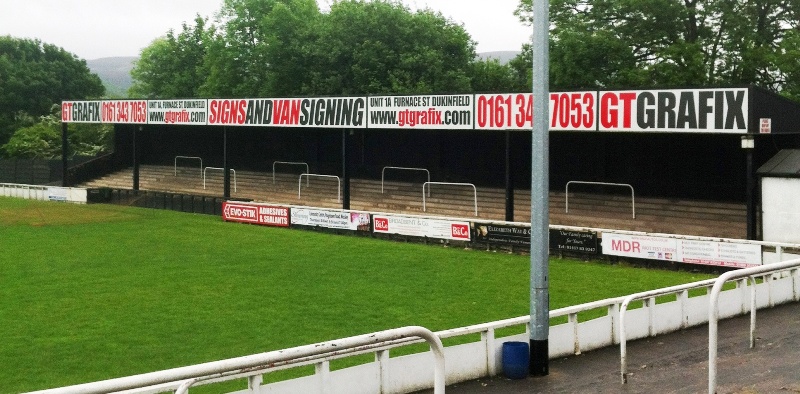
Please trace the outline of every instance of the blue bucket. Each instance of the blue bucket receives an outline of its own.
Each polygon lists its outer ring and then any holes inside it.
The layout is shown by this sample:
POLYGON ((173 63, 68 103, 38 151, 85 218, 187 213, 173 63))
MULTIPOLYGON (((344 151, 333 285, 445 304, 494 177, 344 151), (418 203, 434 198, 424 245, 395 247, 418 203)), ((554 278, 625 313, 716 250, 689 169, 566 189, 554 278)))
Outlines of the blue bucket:
POLYGON ((502 369, 505 376, 510 379, 523 379, 529 375, 529 365, 530 361, 529 354, 529 344, 526 342, 504 342, 502 346, 502 369))

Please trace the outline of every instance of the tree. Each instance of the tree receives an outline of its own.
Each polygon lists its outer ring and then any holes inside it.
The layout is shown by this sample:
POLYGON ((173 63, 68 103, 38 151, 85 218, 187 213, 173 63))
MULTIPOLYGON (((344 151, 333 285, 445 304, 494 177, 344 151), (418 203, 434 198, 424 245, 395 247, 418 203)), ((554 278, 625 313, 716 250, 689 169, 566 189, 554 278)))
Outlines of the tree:
MULTIPOLYGON (((26 126, 19 128, 2 148, 8 157, 35 159, 53 159, 61 156, 62 151, 61 128, 61 106, 55 103, 52 107, 50 114, 41 116, 35 120, 26 120, 26 126)), ((113 125, 107 124, 90 124, 72 123, 68 135, 68 141, 71 155, 93 156, 108 150, 111 145, 111 138, 113 134, 113 125)))
POLYGON ((412 13, 399 2, 378 0, 370 1, 350 0, 335 2, 316 30, 318 39, 311 55, 316 66, 304 91, 311 94, 384 94, 464 92, 470 89, 470 64, 475 57, 475 45, 463 27, 430 10, 423 10, 412 13))
MULTIPOLYGON (((556 87, 566 87, 691 86, 718 84, 755 84, 787 94, 786 66, 781 56, 796 49, 798 44, 787 39, 798 26, 800 3, 796 0, 635 0, 554 0, 550 2, 551 18, 551 84, 556 87)), ((528 24, 531 20, 531 0, 520 0, 516 15, 528 24)))
POLYGON ((213 33, 213 27, 206 29, 206 19, 197 15, 192 26, 183 23, 181 32, 176 35, 172 29, 165 36, 155 40, 147 47, 143 49, 131 73, 134 82, 129 90, 129 96, 145 98, 189 98, 198 96, 202 84, 207 80, 207 69, 204 63, 210 37, 213 33))
POLYGON ((296 85, 301 83, 307 59, 304 55, 306 49, 310 44, 310 29, 320 14, 316 2, 312 0, 225 0, 219 15, 220 29, 210 42, 207 57, 208 77, 201 90, 203 95, 223 97, 271 96, 297 93, 296 85))
POLYGON ((470 75, 472 91, 484 93, 503 93, 519 91, 525 91, 531 87, 519 83, 518 78, 516 78, 516 70, 509 65, 500 63, 497 59, 476 59, 471 64, 470 75))
POLYGON ((0 145, 5 144, 17 128, 31 125, 29 121, 19 121, 49 114, 52 105, 63 100, 94 98, 104 94, 105 89, 99 77, 89 71, 85 61, 59 47, 36 40, 14 38, 10 36, 0 36, 0 145))

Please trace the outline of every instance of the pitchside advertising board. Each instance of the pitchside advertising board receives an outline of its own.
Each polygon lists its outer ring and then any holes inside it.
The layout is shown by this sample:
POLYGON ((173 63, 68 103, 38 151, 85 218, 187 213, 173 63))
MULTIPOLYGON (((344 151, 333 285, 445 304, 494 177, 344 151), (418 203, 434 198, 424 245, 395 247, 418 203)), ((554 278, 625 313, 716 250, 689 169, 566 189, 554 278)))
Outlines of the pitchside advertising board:
POLYGON ((742 268, 762 265, 762 257, 760 245, 756 245, 696 240, 685 240, 672 238, 636 235, 604 233, 602 239, 603 254, 636 258, 661 260, 695 264, 742 268))
POLYGON ((370 231, 370 214, 366 212, 343 210, 306 208, 293 208, 291 210, 291 224, 293 225, 320 227, 333 229, 359 231, 370 231))
POLYGON ((392 234, 460 241, 471 241, 470 223, 465 221, 455 221, 439 219, 393 215, 376 215, 372 216, 374 233, 392 234))
MULTIPOLYGON (((527 93, 487 94, 301 98, 153 100, 62 101, 62 121, 86 123, 134 123, 239 126, 338 128, 485 130, 531 130, 533 117, 533 96, 527 93)), ((746 133, 748 124, 748 88, 730 88, 726 89, 694 89, 554 92, 549 94, 548 126, 554 131, 746 133)))
POLYGON ((280 227, 289 227, 289 207, 278 206, 263 204, 228 202, 223 202, 222 211, 223 220, 228 221, 280 227))

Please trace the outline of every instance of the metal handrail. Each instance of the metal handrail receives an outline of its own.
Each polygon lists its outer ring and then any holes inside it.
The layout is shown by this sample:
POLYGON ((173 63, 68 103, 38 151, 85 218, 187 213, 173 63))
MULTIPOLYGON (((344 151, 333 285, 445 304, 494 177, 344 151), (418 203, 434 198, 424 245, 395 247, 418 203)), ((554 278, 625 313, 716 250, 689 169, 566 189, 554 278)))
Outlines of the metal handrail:
MULTIPOLYGON (((272 176, 273 184, 275 184, 276 180, 275 173, 276 175, 276 165, 278 164, 293 165, 304 165, 306 169, 305 173, 309 173, 310 171, 308 163, 304 162, 279 161, 274 161, 272 167, 272 176)), ((309 180, 307 178, 307 185, 308 187, 308 182, 309 180)))
POLYGON ((632 218, 636 219, 635 218, 635 199, 633 186, 629 184, 617 183, 596 182, 582 181, 568 181, 565 188, 565 212, 569 213, 568 212, 569 189, 569 185, 573 183, 580 184, 598 185, 609 186, 617 186, 626 187, 630 188, 631 192, 632 202, 632 218))
MULTIPOLYGON (((215 170, 219 170, 224 172, 224 168, 216 167, 205 167, 205 168, 203 172, 203 188, 206 189, 206 171, 210 169, 215 170)), ((234 192, 238 191, 237 190, 236 172, 233 168, 228 170, 233 173, 234 181, 234 192)))
MULTIPOLYGON (((474 212, 475 216, 478 216, 477 199, 477 190, 474 184, 470 183, 463 183, 441 182, 425 182, 422 187, 423 201, 423 211, 426 211, 426 203, 425 194, 426 186, 435 184, 442 185, 467 186, 473 187, 474 197, 474 212)), ((428 191, 430 194, 430 189, 428 191)))
MULTIPOLYGON (((709 338, 708 393, 715 393, 717 384, 717 362, 718 340, 718 325, 719 315, 718 302, 722 287, 727 281, 750 277, 761 276, 782 271, 793 270, 795 277, 800 266, 800 259, 787 260, 789 261, 775 263, 749 268, 726 272, 716 279, 711 291, 709 302, 709 338)), ((753 280, 751 292, 751 313, 750 344, 751 348, 754 347, 755 321, 755 313, 756 309, 755 298, 755 283, 753 280)), ((795 302, 799 299, 796 285, 793 294, 795 302)))
POLYGON ((317 177, 336 178, 338 183, 337 190, 337 202, 341 202, 341 180, 339 176, 322 174, 314 174, 304 173, 299 175, 298 192, 298 199, 302 198, 301 197, 301 189, 302 179, 305 175, 307 178, 307 184, 310 177, 317 177))
POLYGON ((238 373, 253 369, 263 369, 277 363, 290 363, 294 360, 306 359, 310 357, 336 354, 348 350, 356 350, 360 347, 373 345, 393 340, 411 337, 419 337, 429 343, 435 360, 434 373, 434 393, 441 394, 445 393, 445 364, 444 349, 440 338, 426 328, 417 326, 404 327, 330 341, 219 361, 114 379, 35 392, 39 394, 104 393, 148 387, 168 382, 182 382, 175 393, 185 393, 191 385, 200 381, 238 373))
POLYGON ((625 322, 625 318, 629 303, 638 300, 645 300, 648 311, 648 335, 653 337, 653 306, 655 297, 674 294, 685 293, 692 289, 701 288, 707 288, 713 285, 716 279, 709 279, 685 284, 632 294, 625 297, 620 305, 619 320, 620 324, 619 329, 620 351, 620 373, 622 384, 627 384, 627 332, 625 322))
POLYGON ((174 176, 177 176, 177 161, 179 158, 186 159, 190 159, 195 160, 193 159, 199 160, 201 173, 203 170, 203 162, 201 157, 191 156, 175 156, 174 161, 174 176))
MULTIPOLYGON (((385 173, 386 169, 394 169, 401 170, 426 172, 427 176, 427 181, 430 182, 431 177, 429 169, 423 168, 407 167, 385 166, 382 170, 381 189, 381 193, 384 194, 384 183, 385 173)), ((429 192, 430 194, 430 189, 429 192)))

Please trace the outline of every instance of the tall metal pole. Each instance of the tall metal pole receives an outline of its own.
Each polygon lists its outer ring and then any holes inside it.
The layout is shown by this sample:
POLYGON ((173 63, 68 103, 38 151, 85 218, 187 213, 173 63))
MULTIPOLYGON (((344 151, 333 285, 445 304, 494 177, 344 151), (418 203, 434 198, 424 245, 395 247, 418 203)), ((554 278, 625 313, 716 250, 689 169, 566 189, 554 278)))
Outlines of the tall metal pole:
POLYGON ((62 187, 67 187, 71 185, 68 179, 68 123, 62 122, 62 179, 62 187))
POLYGON ((223 185, 223 194, 225 200, 230 200, 231 196, 230 189, 230 172, 228 160, 228 156, 227 127, 223 125, 223 185))
POLYGON ((533 82, 532 176, 531 185, 531 226, 530 313, 531 317, 530 344, 530 374, 534 376, 546 376, 549 372, 548 356, 549 352, 548 340, 549 336, 549 271, 548 263, 549 209, 549 130, 548 126, 549 66, 549 0, 533 0, 532 70, 533 82))

